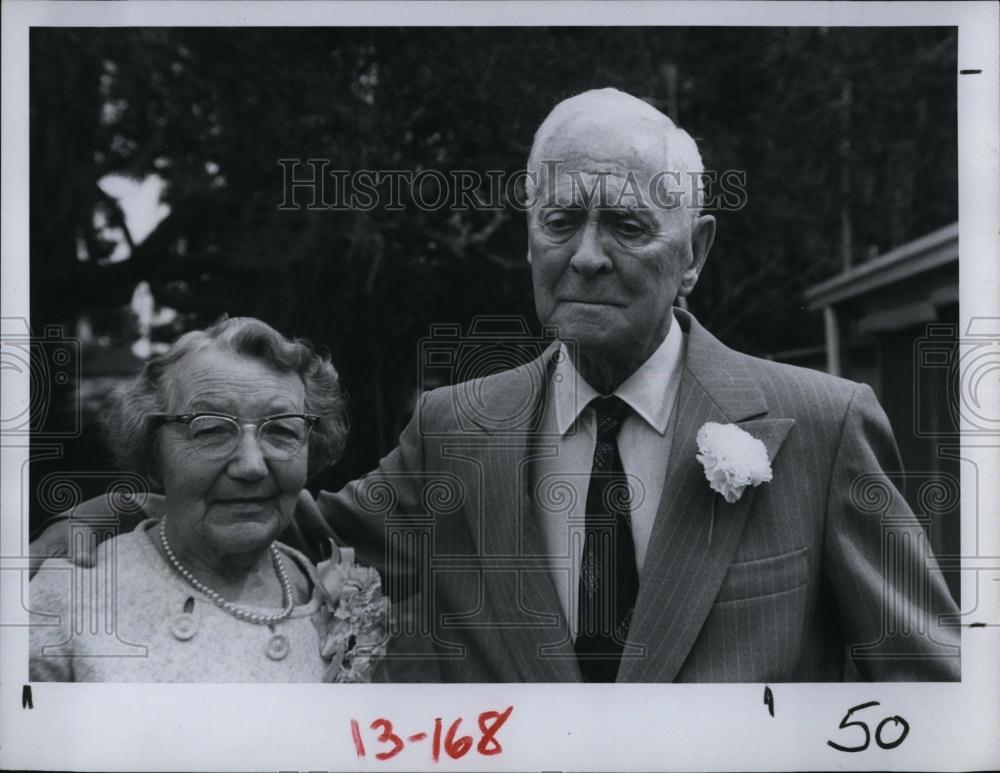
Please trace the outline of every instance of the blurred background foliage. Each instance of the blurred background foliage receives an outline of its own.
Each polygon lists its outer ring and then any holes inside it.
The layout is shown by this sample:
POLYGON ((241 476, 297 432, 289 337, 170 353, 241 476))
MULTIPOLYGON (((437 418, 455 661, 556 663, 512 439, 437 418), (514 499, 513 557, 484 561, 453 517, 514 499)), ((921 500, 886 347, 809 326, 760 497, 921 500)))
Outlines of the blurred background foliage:
MULTIPOLYGON (((645 28, 171 29, 32 29, 30 45, 30 203, 31 327, 57 324, 82 340, 85 409, 95 408, 103 391, 163 342, 225 314, 260 316, 286 334, 304 336, 328 348, 350 394, 352 436, 345 460, 314 483, 334 487, 370 469, 392 446, 421 386, 419 344, 434 323, 467 323, 481 314, 522 315, 535 326, 521 212, 388 210, 318 211, 281 209, 283 173, 277 159, 327 159, 337 169, 522 170, 534 130, 556 101, 588 88, 614 86, 646 99, 669 114, 698 140, 708 170, 745 169, 748 199, 741 211, 722 212, 713 253, 689 307, 729 345, 759 356, 822 342, 822 319, 804 308, 802 290, 844 268, 957 219, 956 32, 948 28, 645 28), (163 216, 148 235, 131 233, 124 205, 109 180, 133 186, 157 182, 163 216)), ((83 469, 109 464, 95 442, 91 413, 84 414, 84 436, 66 446, 61 464, 83 469)))

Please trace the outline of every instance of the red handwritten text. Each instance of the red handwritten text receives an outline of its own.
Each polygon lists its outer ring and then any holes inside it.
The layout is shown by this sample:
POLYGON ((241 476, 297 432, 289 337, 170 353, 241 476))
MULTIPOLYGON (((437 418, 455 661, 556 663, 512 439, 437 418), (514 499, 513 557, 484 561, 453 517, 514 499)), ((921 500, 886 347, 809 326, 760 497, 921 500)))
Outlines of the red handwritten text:
MULTIPOLYGON (((458 760, 473 750, 481 756, 492 756, 501 754, 503 749, 497 734, 513 711, 513 705, 502 711, 484 711, 477 716, 478 741, 474 730, 472 735, 461 734, 462 718, 458 718, 446 724, 443 718, 435 717, 431 733, 418 728, 404 737, 397 733, 392 721, 382 717, 376 718, 367 726, 375 734, 372 740, 380 749, 373 755, 375 759, 382 761, 391 759, 407 748, 407 744, 417 744, 431 738, 431 757, 434 762, 440 761, 442 752, 451 759, 458 760)), ((367 757, 367 749, 361 725, 357 719, 352 719, 350 723, 352 739, 358 758, 367 757)))

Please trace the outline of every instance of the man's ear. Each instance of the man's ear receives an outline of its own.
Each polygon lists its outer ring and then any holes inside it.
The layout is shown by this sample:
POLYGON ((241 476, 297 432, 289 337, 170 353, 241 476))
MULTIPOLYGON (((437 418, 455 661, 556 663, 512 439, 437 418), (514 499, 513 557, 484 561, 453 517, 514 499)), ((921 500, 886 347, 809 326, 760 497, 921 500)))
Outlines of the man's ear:
POLYGON ((527 259, 527 262, 530 266, 532 263, 532 256, 530 242, 529 242, 526 255, 527 259))
POLYGON ((681 286, 678 293, 678 297, 686 297, 693 290, 703 268, 714 240, 716 228, 716 221, 713 215, 703 215, 696 218, 692 224, 691 237, 692 259, 688 268, 684 273, 681 286))

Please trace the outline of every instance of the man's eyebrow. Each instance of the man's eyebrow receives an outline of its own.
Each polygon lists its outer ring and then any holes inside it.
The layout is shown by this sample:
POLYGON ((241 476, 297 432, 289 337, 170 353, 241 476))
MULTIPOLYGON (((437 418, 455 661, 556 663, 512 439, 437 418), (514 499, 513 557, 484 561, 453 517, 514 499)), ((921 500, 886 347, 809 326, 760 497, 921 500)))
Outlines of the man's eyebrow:
POLYGON ((617 205, 602 207, 600 211, 626 216, 652 217, 653 213, 653 209, 648 206, 643 206, 619 204, 617 205))
POLYGON ((542 203, 540 208, 544 210, 556 210, 579 211, 583 211, 585 208, 580 202, 570 202, 548 201, 542 203))

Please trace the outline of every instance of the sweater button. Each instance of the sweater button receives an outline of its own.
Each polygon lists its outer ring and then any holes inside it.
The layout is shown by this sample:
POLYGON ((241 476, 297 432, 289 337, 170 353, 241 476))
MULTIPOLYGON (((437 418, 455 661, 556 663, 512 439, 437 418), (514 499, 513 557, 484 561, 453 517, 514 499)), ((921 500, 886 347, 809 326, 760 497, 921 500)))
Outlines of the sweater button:
POLYGON ((182 613, 174 617, 170 625, 171 634, 177 639, 181 641, 186 641, 191 639, 197 631, 197 623, 192 614, 186 613, 182 613))
POLYGON ((289 654, 289 644, 287 638, 281 634, 275 634, 269 641, 267 646, 266 653, 269 658, 276 661, 284 659, 289 654))

